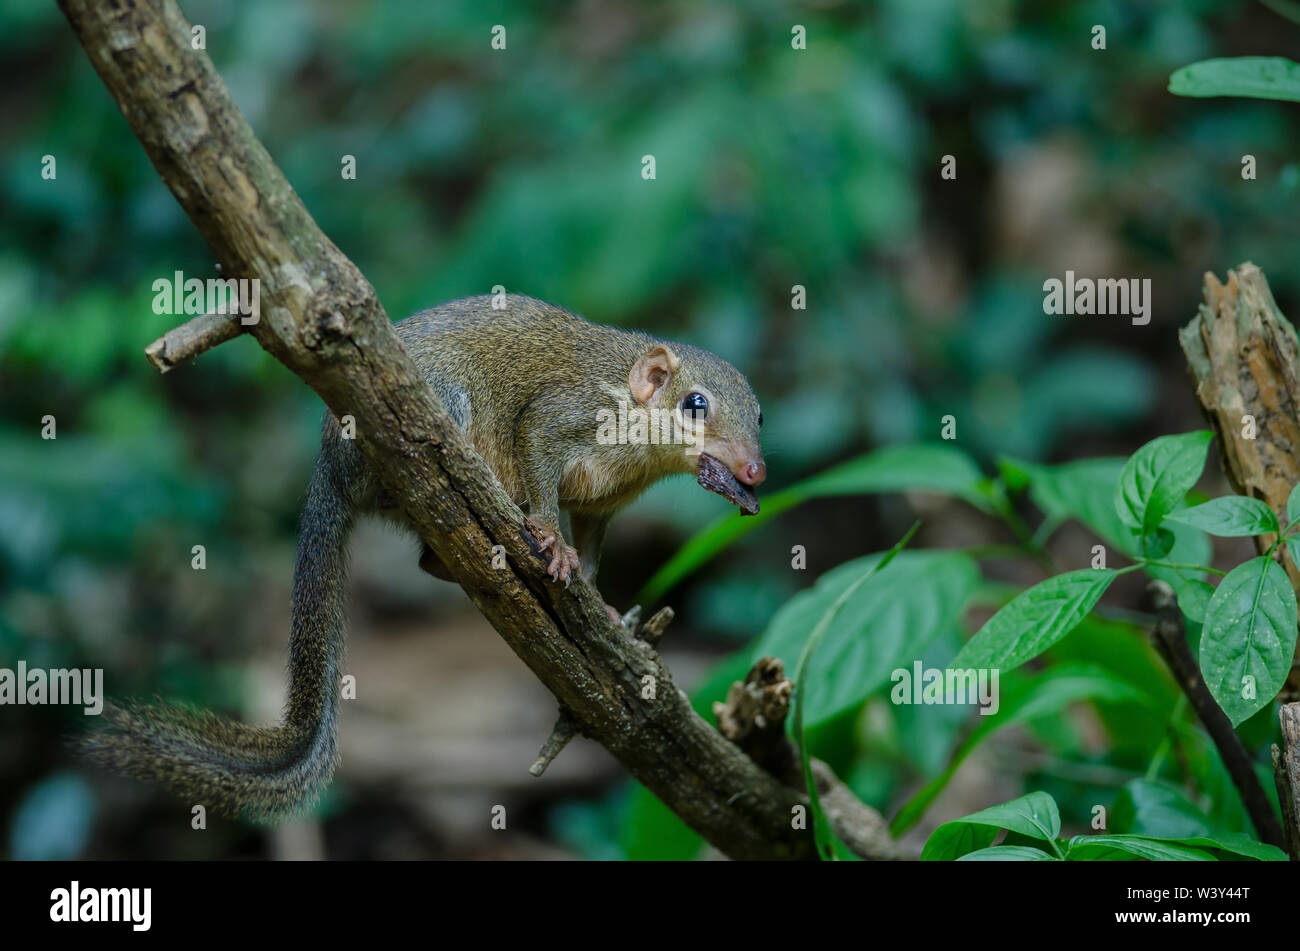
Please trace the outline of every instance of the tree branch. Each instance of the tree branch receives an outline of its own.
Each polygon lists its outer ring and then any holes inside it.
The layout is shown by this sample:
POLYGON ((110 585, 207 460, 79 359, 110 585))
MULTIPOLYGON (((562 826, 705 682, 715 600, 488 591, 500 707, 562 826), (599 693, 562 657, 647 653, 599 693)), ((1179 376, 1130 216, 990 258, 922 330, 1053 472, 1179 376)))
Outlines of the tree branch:
POLYGON ((243 333, 239 315, 219 314, 213 313, 197 317, 182 325, 171 330, 145 348, 145 356, 155 368, 164 373, 210 349, 243 333))
POLYGON ((354 416, 359 447, 385 487, 487 619, 551 692, 582 733, 599 742, 684 821, 724 853, 738 859, 815 858, 811 833, 791 828, 792 808, 807 801, 802 794, 768 774, 695 714, 653 648, 610 623, 594 590, 580 581, 567 588, 550 581, 522 529, 522 516, 457 429, 401 346, 372 287, 315 223, 232 102, 205 52, 190 48, 191 27, 172 0, 59 0, 59 5, 158 172, 216 256, 225 278, 260 278, 262 319, 247 329, 258 343, 316 391, 336 416, 354 416), (492 552, 499 544, 507 554, 508 568, 494 570, 492 552), (655 685, 654 699, 642 699, 646 684, 655 685))

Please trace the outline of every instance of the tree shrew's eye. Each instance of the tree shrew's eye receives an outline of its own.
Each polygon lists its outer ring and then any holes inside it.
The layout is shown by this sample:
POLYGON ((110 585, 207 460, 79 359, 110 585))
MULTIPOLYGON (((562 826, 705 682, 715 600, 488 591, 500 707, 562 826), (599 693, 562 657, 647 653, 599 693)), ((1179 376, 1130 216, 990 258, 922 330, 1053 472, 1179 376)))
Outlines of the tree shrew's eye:
POLYGON ((682 412, 688 417, 698 420, 704 420, 708 413, 708 401, 703 395, 697 392, 691 392, 684 397, 681 404, 682 412))

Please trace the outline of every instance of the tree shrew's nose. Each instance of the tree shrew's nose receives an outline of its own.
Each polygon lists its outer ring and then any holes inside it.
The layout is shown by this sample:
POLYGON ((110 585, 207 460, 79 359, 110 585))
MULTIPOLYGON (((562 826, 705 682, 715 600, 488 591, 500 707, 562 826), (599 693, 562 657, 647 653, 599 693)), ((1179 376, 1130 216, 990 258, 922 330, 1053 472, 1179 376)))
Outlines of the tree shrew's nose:
POLYGON ((734 474, 739 481, 748 486, 755 487, 762 483, 766 476, 766 466, 762 460, 751 460, 741 465, 735 470, 734 474))

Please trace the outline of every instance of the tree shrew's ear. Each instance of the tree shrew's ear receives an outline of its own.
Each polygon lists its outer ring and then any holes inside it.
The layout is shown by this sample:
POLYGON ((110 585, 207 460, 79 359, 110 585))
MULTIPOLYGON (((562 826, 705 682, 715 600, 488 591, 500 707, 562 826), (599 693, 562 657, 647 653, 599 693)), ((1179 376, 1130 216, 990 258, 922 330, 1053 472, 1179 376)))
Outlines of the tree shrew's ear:
POLYGON ((658 344, 638 359, 629 374, 629 388, 634 398, 641 403, 651 403, 656 399, 678 369, 679 361, 676 355, 664 345, 658 344))

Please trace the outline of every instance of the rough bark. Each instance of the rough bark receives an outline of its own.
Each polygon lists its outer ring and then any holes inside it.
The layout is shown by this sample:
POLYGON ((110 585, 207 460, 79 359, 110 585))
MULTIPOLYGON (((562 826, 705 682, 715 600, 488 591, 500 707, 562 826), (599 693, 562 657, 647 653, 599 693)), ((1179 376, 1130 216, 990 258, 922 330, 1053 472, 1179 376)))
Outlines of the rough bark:
POLYGON ((191 48, 191 27, 172 0, 59 0, 62 11, 156 169, 210 247, 226 278, 260 278, 262 319, 248 329, 260 345, 312 387, 337 416, 354 416, 359 446, 384 485, 492 625, 550 690, 581 732, 602 744, 682 819, 725 854, 740 859, 815 857, 811 834, 791 828, 792 809, 807 799, 763 770, 695 714, 653 648, 610 623, 595 592, 580 581, 567 588, 549 581, 522 528, 522 516, 457 429, 402 348, 372 287, 315 223, 233 103, 205 52, 191 48), (507 555, 508 569, 493 570, 491 552, 499 544, 507 555), (655 684, 654 699, 642 699, 646 683, 655 684))
POLYGON ((163 374, 201 353, 241 334, 244 330, 238 315, 220 314, 207 314, 172 329, 145 349, 146 358, 163 374))
POLYGON ((1279 711, 1283 743, 1281 748, 1276 744, 1271 748, 1275 783, 1277 787, 1283 815, 1287 850, 1294 861, 1300 861, 1300 754, 1300 703, 1284 704, 1279 711))

